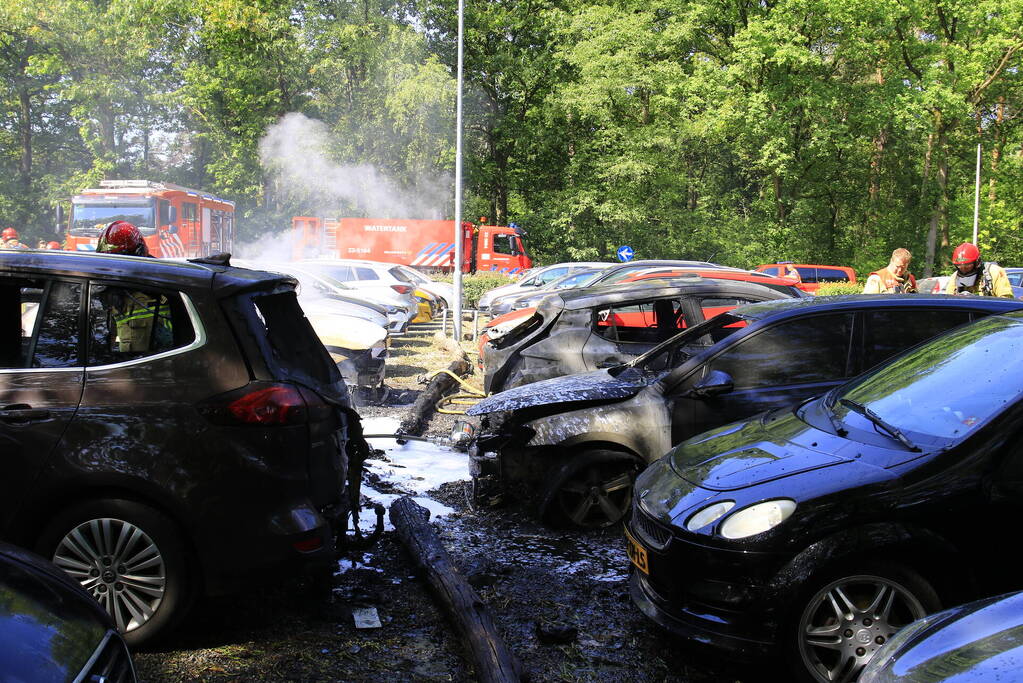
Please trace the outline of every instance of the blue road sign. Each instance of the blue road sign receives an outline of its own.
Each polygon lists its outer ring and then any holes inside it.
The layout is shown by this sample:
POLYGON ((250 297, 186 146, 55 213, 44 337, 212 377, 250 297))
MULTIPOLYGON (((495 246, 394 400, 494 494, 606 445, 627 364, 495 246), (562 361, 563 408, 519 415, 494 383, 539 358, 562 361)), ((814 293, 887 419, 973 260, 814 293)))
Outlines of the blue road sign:
POLYGON ((631 246, 623 245, 618 248, 616 253, 619 260, 623 262, 627 262, 631 260, 634 256, 634 251, 631 246))

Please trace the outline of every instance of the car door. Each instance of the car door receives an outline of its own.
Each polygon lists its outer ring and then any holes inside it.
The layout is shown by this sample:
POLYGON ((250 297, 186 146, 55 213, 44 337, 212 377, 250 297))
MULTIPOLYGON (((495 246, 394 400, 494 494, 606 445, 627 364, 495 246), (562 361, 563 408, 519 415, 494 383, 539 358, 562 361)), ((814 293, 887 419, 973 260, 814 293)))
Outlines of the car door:
POLYGON ((79 281, 32 277, 5 277, 0 278, 0 472, 0 529, 5 529, 35 482, 41 469, 57 446, 78 409, 83 389, 83 371, 80 346, 83 283, 79 281))
POLYGON ((668 384, 665 391, 672 402, 672 443, 677 443, 697 433, 768 410, 788 405, 825 392, 855 374, 857 365, 854 352, 858 347, 855 313, 843 312, 801 317, 781 321, 737 338, 729 337, 711 349, 701 367, 673 385, 668 384), (689 394, 698 382, 714 371, 726 373, 732 378, 733 390, 703 399, 689 394))

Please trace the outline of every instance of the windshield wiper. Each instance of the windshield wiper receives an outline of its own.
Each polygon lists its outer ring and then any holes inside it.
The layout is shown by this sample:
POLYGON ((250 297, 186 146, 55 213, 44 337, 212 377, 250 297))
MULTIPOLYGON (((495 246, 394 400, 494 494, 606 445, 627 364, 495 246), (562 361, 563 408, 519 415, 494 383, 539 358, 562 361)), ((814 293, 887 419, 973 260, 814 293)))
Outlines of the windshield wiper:
POLYGON ((848 430, 844 428, 839 420, 838 420, 833 408, 833 404, 829 404, 826 396, 822 401, 822 408, 824 413, 830 422, 837 436, 843 437, 848 434, 848 430))
POLYGON ((897 440, 909 450, 913 452, 919 452, 922 450, 911 441, 896 427, 888 423, 873 411, 865 406, 855 401, 843 397, 839 402, 852 410, 865 417, 876 426, 884 430, 888 435, 897 440))

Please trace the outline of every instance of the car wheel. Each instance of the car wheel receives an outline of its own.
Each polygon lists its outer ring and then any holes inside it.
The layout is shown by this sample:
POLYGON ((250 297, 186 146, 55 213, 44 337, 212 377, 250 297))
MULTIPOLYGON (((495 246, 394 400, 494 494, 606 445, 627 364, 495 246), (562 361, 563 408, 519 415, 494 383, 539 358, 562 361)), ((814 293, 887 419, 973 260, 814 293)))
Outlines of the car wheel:
POLYGON ((794 648, 793 667, 802 679, 816 682, 855 681, 861 671, 877 650, 905 625, 939 609, 940 603, 932 586, 921 576, 907 567, 894 564, 880 564, 834 575, 815 590, 808 590, 795 608, 798 614, 791 631, 794 648))
POLYGON ((626 517, 631 507, 633 486, 640 467, 635 458, 617 451, 603 450, 593 450, 578 455, 570 459, 556 471, 542 504, 541 515, 544 520, 556 525, 582 529, 595 529, 607 527, 617 523, 626 517))
POLYGON ((38 551, 78 581, 110 614, 129 645, 137 646, 170 628, 183 617, 190 601, 191 587, 187 558, 177 528, 169 518, 149 507, 127 500, 104 500, 85 503, 63 512, 49 524, 39 539, 38 551))

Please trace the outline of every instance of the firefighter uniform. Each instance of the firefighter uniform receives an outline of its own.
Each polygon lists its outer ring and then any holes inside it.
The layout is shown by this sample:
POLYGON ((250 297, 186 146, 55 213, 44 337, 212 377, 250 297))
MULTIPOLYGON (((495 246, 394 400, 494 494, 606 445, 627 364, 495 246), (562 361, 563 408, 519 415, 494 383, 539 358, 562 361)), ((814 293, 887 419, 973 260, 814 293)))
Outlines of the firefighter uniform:
POLYGON ((1013 298, 1012 288, 1004 269, 994 263, 983 263, 981 271, 977 276, 973 285, 968 287, 960 285, 958 271, 950 276, 944 293, 953 295, 967 293, 975 295, 992 296, 1007 298, 1013 298))
POLYGON ((121 352, 141 352, 158 351, 171 348, 173 344, 173 336, 169 304, 164 296, 154 297, 141 292, 128 292, 125 296, 121 304, 112 308, 111 312, 116 332, 117 349, 121 352))
POLYGON ((870 273, 863 289, 863 294, 893 294, 914 293, 918 292, 916 281, 912 274, 906 273, 906 278, 897 278, 887 267, 878 271, 870 273))

